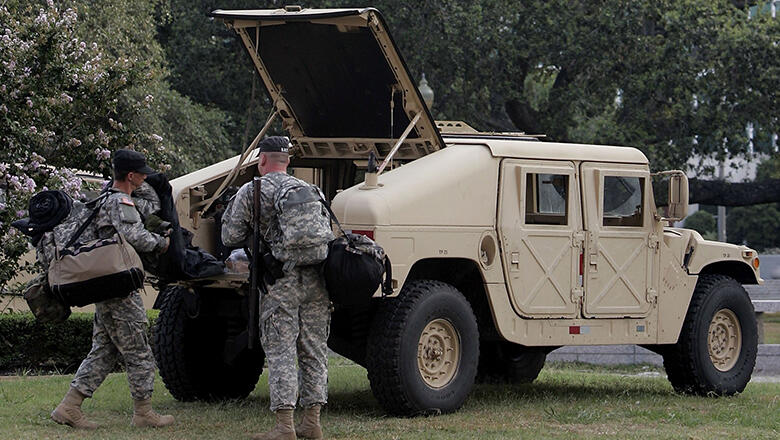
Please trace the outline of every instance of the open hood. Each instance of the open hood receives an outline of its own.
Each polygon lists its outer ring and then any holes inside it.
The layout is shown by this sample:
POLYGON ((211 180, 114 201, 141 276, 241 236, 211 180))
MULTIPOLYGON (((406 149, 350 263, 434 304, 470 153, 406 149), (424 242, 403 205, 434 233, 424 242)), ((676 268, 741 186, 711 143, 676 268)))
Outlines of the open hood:
POLYGON ((293 143, 295 156, 305 158, 328 158, 365 159, 371 150, 381 159, 386 156, 406 130, 408 135, 393 158, 404 160, 418 158, 444 147, 441 136, 395 44, 379 11, 371 8, 359 9, 302 9, 296 7, 274 10, 215 10, 209 15, 223 21, 238 34, 280 115, 293 143))

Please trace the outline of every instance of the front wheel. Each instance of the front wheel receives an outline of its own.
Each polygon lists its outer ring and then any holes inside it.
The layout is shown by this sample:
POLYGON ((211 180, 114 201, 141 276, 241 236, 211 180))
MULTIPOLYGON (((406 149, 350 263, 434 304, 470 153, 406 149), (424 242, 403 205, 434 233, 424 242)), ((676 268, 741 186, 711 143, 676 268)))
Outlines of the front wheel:
POLYGON ((671 384, 677 392, 700 395, 731 395, 743 391, 750 379, 755 364, 757 352, 757 325, 753 306, 745 289, 735 279, 722 275, 700 275, 677 343, 663 351, 664 366, 671 384))
POLYGON ((468 301, 456 288, 443 282, 428 280, 416 280, 408 283, 397 298, 387 300, 374 323, 369 339, 367 354, 367 369, 372 391, 383 407, 391 414, 407 416, 422 414, 433 414, 454 412, 461 406, 473 387, 479 355, 479 336, 475 316, 468 301))

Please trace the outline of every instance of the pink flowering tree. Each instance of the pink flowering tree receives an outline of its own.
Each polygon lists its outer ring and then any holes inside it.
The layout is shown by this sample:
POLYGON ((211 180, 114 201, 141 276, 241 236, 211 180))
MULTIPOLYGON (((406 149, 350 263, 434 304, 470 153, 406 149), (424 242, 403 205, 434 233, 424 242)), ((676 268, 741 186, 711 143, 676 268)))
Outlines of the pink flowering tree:
MULTIPOLYGON (((143 66, 138 65, 134 59, 110 57, 99 45, 81 40, 76 32, 78 15, 74 9, 61 10, 50 0, 43 6, 18 6, 12 12, 4 3, 0 5, 0 292, 20 287, 9 285, 9 280, 20 270, 19 257, 29 250, 28 240, 9 225, 12 221, 27 216, 28 199, 39 190, 61 189, 78 198, 83 184, 74 171, 78 170, 109 176, 111 151, 121 148, 132 148, 146 153, 151 164, 162 170, 166 169, 166 150, 160 135, 139 129, 137 124, 123 124, 118 111, 122 95, 144 79, 143 66)), ((151 104, 142 99, 133 103, 140 109, 151 104)))

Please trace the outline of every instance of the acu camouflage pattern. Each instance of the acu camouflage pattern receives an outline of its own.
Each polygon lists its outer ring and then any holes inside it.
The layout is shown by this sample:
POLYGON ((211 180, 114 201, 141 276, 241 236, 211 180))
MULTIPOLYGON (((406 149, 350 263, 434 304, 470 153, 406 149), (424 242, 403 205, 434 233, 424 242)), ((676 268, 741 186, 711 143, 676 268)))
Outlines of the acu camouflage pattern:
POLYGON ((268 294, 261 299, 260 316, 261 340, 269 368, 270 411, 295 408, 297 400, 302 407, 327 404, 327 343, 330 321, 330 301, 319 268, 314 266, 299 266, 292 269, 268 288, 268 294), (299 368, 296 374, 296 359, 299 368))
MULTIPOLYGON (((92 349, 81 364, 70 385, 86 396, 91 397, 94 391, 114 368, 119 355, 123 359, 126 367, 131 395, 135 400, 144 400, 151 397, 156 366, 146 333, 148 321, 139 290, 124 298, 112 299, 95 304, 96 310, 93 326, 92 349)), ((95 221, 85 229, 78 241, 83 242, 112 236, 116 228, 138 252, 147 252, 165 247, 164 238, 146 231, 140 221, 140 217, 128 195, 112 188, 95 221)), ((86 221, 93 210, 79 202, 75 202, 70 215, 52 231, 45 233, 37 248, 38 261, 46 268, 54 257, 57 249, 62 250, 78 228, 86 221)))
POLYGON ((320 201, 322 196, 318 188, 291 176, 288 179, 281 181, 274 198, 274 203, 277 219, 276 223, 278 230, 273 232, 281 238, 270 243, 273 255, 282 262, 289 262, 300 265, 318 264, 326 259, 328 251, 328 244, 335 238, 333 233, 329 215, 325 206, 320 201))
MULTIPOLYGON (((316 187, 283 172, 272 172, 261 177, 261 196, 260 231, 274 256, 282 262, 292 261, 302 265, 315 264, 324 260, 327 255, 327 244, 334 238, 326 208, 315 197, 320 193, 316 187), (279 194, 291 190, 301 195, 296 199, 309 207, 304 209, 300 204, 293 206, 280 217, 279 194), (295 188, 306 188, 297 192, 295 188), (311 209, 312 203, 317 209, 311 209)), ((242 186, 231 201, 223 215, 222 240, 225 245, 233 247, 244 246, 246 238, 251 237, 253 204, 253 190, 252 181, 242 186)))
MULTIPOLYGON (((317 266, 300 266, 292 268, 272 286, 268 286, 268 294, 261 299, 260 310, 260 323, 261 341, 269 367, 270 410, 275 411, 279 409, 294 408, 299 395, 301 405, 305 407, 327 403, 327 342, 330 320, 330 306, 324 281, 317 266), (299 363, 296 372, 296 359, 299 363)), ((222 239, 227 246, 235 247, 252 246, 247 241, 252 235, 253 192, 252 181, 242 186, 223 214, 222 239)), ((281 239, 278 228, 274 230, 276 211, 274 207, 274 197, 282 182, 293 177, 279 171, 262 176, 260 226, 270 244, 281 239)))
POLYGON ((144 181, 140 187, 132 192, 131 197, 138 211, 144 219, 152 214, 153 214, 161 210, 161 203, 159 197, 153 187, 144 181))

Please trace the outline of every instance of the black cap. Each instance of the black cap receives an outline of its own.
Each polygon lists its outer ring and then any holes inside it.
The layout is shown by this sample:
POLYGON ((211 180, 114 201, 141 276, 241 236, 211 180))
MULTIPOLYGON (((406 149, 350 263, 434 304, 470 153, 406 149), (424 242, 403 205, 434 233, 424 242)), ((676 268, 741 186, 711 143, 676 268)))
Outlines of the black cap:
POLYGON ((257 148, 261 152, 277 152, 288 153, 291 146, 289 138, 282 136, 272 136, 264 139, 260 142, 257 148))
POLYGON ((113 169, 121 171, 129 171, 147 174, 153 174, 156 172, 146 164, 146 158, 142 153, 126 149, 119 149, 114 153, 113 162, 113 169))

